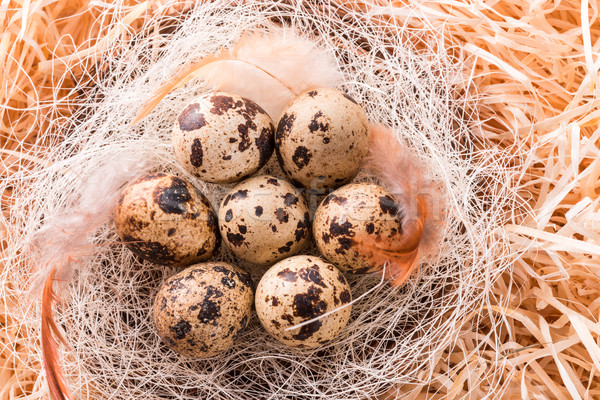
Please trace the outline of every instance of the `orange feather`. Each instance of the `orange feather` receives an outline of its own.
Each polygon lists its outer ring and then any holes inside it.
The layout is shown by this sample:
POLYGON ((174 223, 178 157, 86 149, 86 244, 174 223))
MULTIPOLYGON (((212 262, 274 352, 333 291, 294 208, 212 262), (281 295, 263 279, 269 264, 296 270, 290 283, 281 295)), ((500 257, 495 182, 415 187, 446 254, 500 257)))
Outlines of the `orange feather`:
POLYGON ((47 380, 51 397, 54 400, 71 400, 72 398, 61 369, 57 345, 57 340, 66 345, 66 341, 58 329, 54 320, 53 308, 52 307, 56 299, 54 292, 52 288, 57 270, 53 267, 45 282, 42 294, 41 327, 41 339, 44 368, 47 375, 47 380))
POLYGON ((370 151, 365 166, 377 174, 389 188, 392 194, 396 197, 398 209, 403 222, 402 232, 394 237, 385 239, 377 236, 366 234, 355 237, 357 252, 372 265, 383 266, 387 263, 385 270, 385 277, 393 286, 398 287, 404 283, 418 264, 420 249, 428 213, 426 196, 420 192, 423 180, 421 171, 415 160, 399 142, 392 130, 381 126, 372 126, 371 131, 371 138, 370 151))

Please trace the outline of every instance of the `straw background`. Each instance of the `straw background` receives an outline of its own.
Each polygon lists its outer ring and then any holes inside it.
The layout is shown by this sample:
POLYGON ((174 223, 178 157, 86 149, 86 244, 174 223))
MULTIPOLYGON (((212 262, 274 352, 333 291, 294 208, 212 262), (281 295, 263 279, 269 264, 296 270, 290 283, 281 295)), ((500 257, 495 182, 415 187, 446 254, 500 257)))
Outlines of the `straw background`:
MULTIPOLYGON (((497 283, 493 292, 499 303, 473 316, 478 325, 465 323, 456 346, 439 355, 436 373, 417 398, 489 398, 592 399, 600 397, 600 251, 598 182, 600 175, 600 77, 600 27, 598 3, 576 0, 547 2, 534 0, 459 1, 421 2, 419 9, 428 23, 443 28, 447 35, 475 56, 471 68, 480 91, 488 95, 481 119, 488 119, 486 134, 500 145, 509 147, 514 133, 536 149, 537 158, 527 176, 521 177, 523 191, 529 194, 536 216, 518 226, 505 226, 515 247, 530 246, 524 256, 497 283), (500 318, 504 323, 499 330, 496 321, 500 318)), ((122 22, 106 31, 110 21, 97 20, 102 3, 82 0, 0 0, 0 149, 3 177, 32 160, 22 160, 21 153, 32 146, 52 146, 36 142, 36 133, 45 128, 45 121, 62 115, 48 115, 43 105, 60 91, 64 98, 62 114, 69 115, 69 90, 85 79, 85 69, 96 67, 89 64, 62 80, 61 62, 76 52, 100 54, 109 50, 105 38, 125 40, 151 17, 172 14, 175 10, 160 0, 132 2, 125 14, 113 16, 122 22)), ((0 305, 0 399, 44 398, 43 380, 38 376, 41 366, 18 357, 20 332, 8 330, 11 308, 10 300, 0 305)), ((375 13, 403 24, 407 15, 383 1, 351 2, 368 15, 375 13)), ((384 398, 398 398, 406 388, 392 388, 384 398)), ((3 213, 9 213, 10 205, 2 201, 3 213)), ((190 5, 179 3, 177 12, 190 5)))

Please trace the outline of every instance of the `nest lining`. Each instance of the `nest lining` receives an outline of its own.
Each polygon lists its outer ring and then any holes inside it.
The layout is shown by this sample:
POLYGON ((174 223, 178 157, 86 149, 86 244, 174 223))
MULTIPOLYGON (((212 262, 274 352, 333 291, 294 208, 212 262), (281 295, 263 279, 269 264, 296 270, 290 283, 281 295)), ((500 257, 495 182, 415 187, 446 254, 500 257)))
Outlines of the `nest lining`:
MULTIPOLYGON (((370 294, 354 305, 350 324, 338 339, 318 350, 293 350, 278 344, 261 329, 255 316, 233 350, 205 361, 188 361, 167 350, 155 334, 150 319, 151 300, 162 280, 175 271, 136 260, 116 239, 111 223, 91 224, 89 251, 71 255, 81 264, 72 284, 63 288, 59 319, 70 347, 63 356, 69 382, 79 397, 122 398, 242 398, 361 398, 380 394, 395 384, 427 382, 440 354, 454 342, 463 322, 486 303, 492 283, 511 263, 514 253, 499 228, 524 207, 515 187, 515 154, 487 143, 477 135, 477 116, 468 112, 476 108, 479 100, 462 61, 453 57, 439 32, 397 26, 363 18, 363 14, 350 12, 340 16, 315 12, 308 7, 256 2, 232 7, 229 2, 214 2, 193 8, 171 33, 140 33, 125 50, 108 54, 93 78, 94 85, 81 100, 80 108, 63 125, 65 136, 53 148, 51 163, 15 175, 0 185, 15 187, 13 197, 20 200, 13 207, 7 259, 14 267, 10 273, 18 293, 29 293, 34 277, 23 254, 41 254, 34 246, 39 243, 40 233, 65 223, 69 210, 82 211, 95 196, 113 196, 122 182, 110 178, 130 176, 155 168, 186 176, 174 161, 170 141, 170 129, 179 109, 206 88, 194 82, 166 97, 140 125, 129 125, 140 105, 180 66, 200 51, 211 53, 234 42, 244 31, 268 29, 277 23, 312 33, 321 45, 335 55, 344 76, 343 88, 361 101, 370 120, 394 127, 400 140, 427 166, 426 175, 443 186, 444 198, 439 201, 439 244, 423 262, 420 269, 401 290, 392 290, 376 276, 349 276, 354 298, 370 290, 370 294), (90 184, 104 178, 106 193, 94 193, 90 184), (400 30, 396 36, 382 34, 390 29, 400 30)), ((226 188, 202 183, 188 176, 217 205, 226 188)), ((36 338, 38 314, 23 308, 22 326, 36 338)), ((278 173, 274 161, 264 170, 278 173)), ((224 250, 218 259, 234 261, 224 250)))

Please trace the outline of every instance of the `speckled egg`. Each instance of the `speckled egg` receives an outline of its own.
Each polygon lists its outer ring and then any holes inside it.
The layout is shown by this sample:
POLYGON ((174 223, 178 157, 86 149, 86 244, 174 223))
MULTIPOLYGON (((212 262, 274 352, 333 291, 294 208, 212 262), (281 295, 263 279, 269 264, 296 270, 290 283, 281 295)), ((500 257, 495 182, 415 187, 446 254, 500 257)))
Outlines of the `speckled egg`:
POLYGON ((178 353, 193 358, 209 357, 224 351, 233 346, 235 338, 246 326, 251 316, 253 297, 253 285, 249 274, 237 267, 221 262, 207 262, 189 267, 165 281, 155 298, 153 306, 153 318, 158 334, 169 347, 178 353))
POLYGON ((356 175, 368 150, 369 139, 367 118, 362 108, 349 96, 337 90, 325 88, 308 91, 295 98, 284 110, 280 118, 275 136, 276 153, 282 168, 295 184, 301 185, 315 193, 321 193, 346 183, 356 175))
POLYGON ((323 200, 316 211, 313 223, 313 232, 317 246, 323 256, 342 270, 358 273, 374 272, 381 269, 382 265, 373 265, 354 251, 354 238, 358 235, 370 235, 374 238, 389 239, 399 238, 402 233, 402 218, 399 214, 394 196, 386 189, 376 184, 370 183, 357 183, 344 186, 334 191, 323 200))
POLYGON ((251 178, 239 184, 223 198, 218 214, 220 232, 224 241, 234 254, 240 259, 258 265, 269 265, 286 257, 296 254, 305 248, 310 238, 310 216, 307 203, 302 193, 287 181, 273 176, 264 175, 251 178))
POLYGON ((270 117, 263 109, 251 100, 232 94, 220 92, 212 92, 203 95, 187 105, 179 115, 173 129, 172 141, 176 158, 185 169, 202 180, 214 183, 226 183, 238 181, 253 174, 267 162, 273 152, 274 142, 274 126, 270 117))
POLYGON ((131 182, 119 194, 113 214, 117 233, 126 246, 134 253, 144 259, 157 264, 182 266, 209 259, 218 248, 220 243, 217 219, 208 199, 190 183, 176 176, 163 173, 149 173, 131 182))
POLYGON ((344 276, 337 268, 317 257, 302 255, 288 258, 275 264, 264 274, 257 287, 255 299, 256 311, 261 323, 268 333, 284 344, 295 347, 311 348, 319 346, 335 338, 347 324, 351 314, 351 294, 349 286, 344 276), (287 331, 286 329, 334 310, 345 305, 349 305, 325 317, 298 328, 287 331))

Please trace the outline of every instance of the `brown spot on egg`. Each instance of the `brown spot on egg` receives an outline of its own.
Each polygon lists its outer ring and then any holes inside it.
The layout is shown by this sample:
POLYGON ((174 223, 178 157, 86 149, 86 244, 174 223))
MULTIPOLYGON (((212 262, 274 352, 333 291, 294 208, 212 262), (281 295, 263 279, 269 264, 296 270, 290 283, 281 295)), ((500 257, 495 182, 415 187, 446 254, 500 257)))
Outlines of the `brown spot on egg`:
POLYGON ((286 281, 288 281, 292 282, 297 280, 297 272, 293 271, 288 268, 287 268, 277 272, 277 276, 286 281))
POLYGON ((299 333, 292 335, 292 337, 296 340, 303 341, 311 337, 321 328, 322 324, 320 320, 317 320, 301 327, 299 333))
POLYGON ((206 294, 203 300, 199 305, 199 311, 197 316, 198 320, 202 323, 207 324, 217 325, 218 320, 221 316, 221 307, 219 303, 215 302, 216 299, 223 296, 223 292, 219 289, 211 285, 207 285, 205 291, 206 289, 206 294))
POLYGON ((336 252, 341 252, 341 254, 350 249, 354 243, 353 239, 345 237, 338 237, 337 240, 340 246, 336 249, 336 252))
POLYGON ((290 206, 296 204, 298 201, 299 200, 297 196, 292 193, 286 193, 284 196, 284 203, 286 206, 290 206))
POLYGON ((177 322, 178 323, 169 327, 169 328, 173 333, 173 337, 176 339, 184 339, 191 329, 191 325, 188 321, 181 319, 177 322))
POLYGON ((315 131, 327 132, 329 128, 329 124, 327 123, 323 124, 325 123, 319 121, 323 119, 323 113, 324 112, 320 111, 313 116, 308 127, 309 128, 309 132, 312 133, 317 132, 315 131))
POLYGON ((298 242, 307 236, 308 232, 308 228, 307 224, 303 221, 298 221, 296 231, 295 229, 294 235, 297 242, 298 242))
POLYGON ((282 316, 281 314, 281 319, 288 322, 288 324, 290 324, 292 323, 294 319, 292 315, 288 314, 283 314, 282 316))
POLYGON ((304 269, 300 269, 299 273, 299 277, 307 282, 311 282, 315 284, 324 288, 326 286, 320 273, 319 272, 319 268, 318 264, 316 264, 304 269))
POLYGON ((189 191, 187 182, 186 182, 180 178, 173 176, 169 186, 160 186, 155 188, 153 192, 153 200, 165 214, 187 214, 187 209, 186 204, 192 199, 189 191))
POLYGON ((193 131, 201 128, 206 125, 206 121, 203 114, 200 110, 200 105, 197 103, 191 103, 185 108, 178 117, 178 121, 179 127, 182 131, 193 131))
POLYGON ((351 301, 351 295, 349 291, 350 290, 344 290, 344 291, 340 293, 340 299, 343 304, 347 304, 348 303, 351 301))
POLYGON ((351 222, 347 220, 340 224, 338 221, 338 217, 334 217, 330 225, 329 229, 329 233, 331 237, 346 236, 354 236, 354 231, 352 230, 353 226, 351 222))
POLYGON ((235 201, 247 198, 248 194, 248 190, 246 189, 240 189, 231 195, 230 199, 234 201, 235 201))
POLYGON ((250 274, 241 270, 236 272, 236 275, 240 281, 241 282, 242 282, 245 287, 250 289, 251 291, 253 288, 253 284, 252 279, 250 274))
POLYGON ((277 249, 280 254, 284 254, 289 252, 290 250, 290 246, 286 245, 277 249))
POLYGON ((278 208, 275 213, 277 220, 281 223, 287 223, 289 220, 289 214, 282 208, 278 208))
POLYGON ((224 266, 219 264, 215 264, 217 265, 212 266, 213 271, 218 272, 219 272, 228 276, 231 274, 231 271, 224 266))
POLYGON ((331 200, 332 196, 332 194, 330 194, 324 198, 321 204, 323 206, 327 206, 331 200))
POLYGON ((302 146, 298 146, 295 151, 292 157, 292 159, 296 166, 300 169, 301 169, 306 166, 309 162, 312 155, 312 154, 306 147, 302 146))
POLYGON ((227 276, 223 276, 225 277, 221 278, 221 282, 223 285, 224 286, 230 289, 234 289, 236 286, 235 280, 232 279, 227 276))
POLYGON ((249 138, 248 130, 251 129, 255 129, 256 127, 253 123, 249 122, 244 123, 246 124, 239 124, 237 129, 240 135, 240 141, 238 145, 238 151, 243 152, 250 148, 251 144, 251 142, 249 138))
POLYGON ((260 155, 260 164, 263 165, 268 161, 272 154, 274 149, 274 127, 272 126, 261 128, 261 132, 259 137, 255 139, 255 144, 259 151, 260 155))
POLYGON ((146 260, 152 260, 152 261, 160 264, 171 265, 175 262, 175 254, 170 248, 163 244, 155 241, 143 241, 138 238, 126 235, 123 235, 122 240, 133 253, 146 260))
POLYGON ((345 197, 333 195, 332 197, 331 195, 331 201, 341 206, 343 206, 347 203, 347 199, 345 197))
POLYGON ((244 242, 245 237, 241 234, 237 233, 236 234, 229 232, 226 236, 229 243, 234 246, 238 247, 242 245, 244 242))
POLYGON ((255 209, 255 215, 259 217, 262 215, 263 211, 263 207, 261 206, 256 206, 255 209))
POLYGON ((293 125, 296 118, 296 115, 292 113, 288 114, 289 113, 284 113, 280 119, 277 127, 276 136, 276 140, 284 136, 292 130, 293 125))
POLYGON ((388 214, 392 216, 394 216, 398 215, 398 210, 395 199, 391 196, 390 195, 386 195, 384 196, 380 196, 379 199, 379 203, 380 207, 383 212, 383 213, 388 214))
POLYGON ((252 118, 257 116, 257 114, 268 115, 258 104, 251 100, 247 99, 246 98, 243 104, 243 108, 238 111, 238 113, 252 118))
POLYGON ((190 155, 190 160, 191 164, 195 167, 201 167, 202 165, 203 155, 203 151, 201 141, 198 139, 194 139, 193 143, 192 143, 190 155))
MULTIPOLYGON (((215 213, 211 212, 206 219, 206 223, 212 233, 213 232, 216 236, 218 241, 220 239, 218 227, 218 221, 215 213)), ((210 208, 211 210, 212 211, 212 208, 210 208)))
POLYGON ((242 106, 242 101, 235 98, 235 97, 227 95, 220 95, 214 94, 210 99, 212 106, 210 113, 217 115, 224 115, 228 111, 233 108, 240 107, 242 106))

